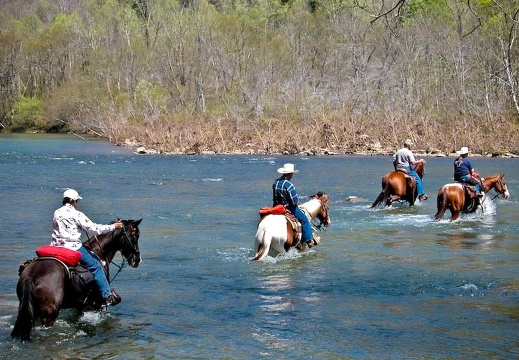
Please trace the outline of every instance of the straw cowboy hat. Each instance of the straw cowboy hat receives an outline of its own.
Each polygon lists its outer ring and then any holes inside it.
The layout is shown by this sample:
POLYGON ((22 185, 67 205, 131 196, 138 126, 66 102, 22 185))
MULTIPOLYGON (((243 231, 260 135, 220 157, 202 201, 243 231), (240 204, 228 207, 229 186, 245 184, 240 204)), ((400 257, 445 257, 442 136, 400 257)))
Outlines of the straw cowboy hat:
POLYGON ((412 141, 410 139, 406 139, 404 142, 404 145, 409 146, 410 146, 414 145, 412 141))
POLYGON ((286 163, 282 168, 278 168, 277 171, 278 173, 283 174, 297 173, 298 171, 299 170, 295 170, 295 168, 294 164, 288 163, 286 163))
POLYGON ((464 155, 469 153, 468 147, 462 147, 459 151, 455 152, 459 155, 464 155))

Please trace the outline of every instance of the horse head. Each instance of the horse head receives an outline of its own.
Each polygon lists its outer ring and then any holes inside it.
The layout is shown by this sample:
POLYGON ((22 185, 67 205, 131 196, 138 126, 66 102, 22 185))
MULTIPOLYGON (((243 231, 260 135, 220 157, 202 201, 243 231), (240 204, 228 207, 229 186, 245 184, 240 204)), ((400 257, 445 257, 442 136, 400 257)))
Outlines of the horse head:
POLYGON ((418 175, 421 179, 423 179, 425 167, 425 164, 420 162, 419 165, 418 163, 414 169, 414 170, 418 175))
POLYGON ((491 189, 495 189, 497 193, 504 197, 507 200, 510 196, 507 186, 504 180, 504 173, 500 174, 487 177, 486 177, 482 180, 484 187, 484 191, 487 192, 491 190, 491 189))
POLYGON ((100 258, 108 263, 111 262, 117 251, 119 250, 130 266, 135 268, 139 266, 141 259, 138 241, 140 233, 138 226, 143 219, 138 220, 120 220, 122 224, 122 227, 109 233, 98 236, 94 236, 87 240, 84 244, 86 247, 92 249, 100 258))
POLYGON ((123 225, 120 230, 123 235, 121 241, 122 241, 120 250, 122 254, 126 259, 131 267, 136 268, 138 267, 142 260, 140 254, 139 246, 138 241, 140 233, 138 226, 141 222, 142 218, 139 220, 121 220, 123 225))
POLYGON ((329 227, 331 224, 331 220, 329 214, 329 206, 328 201, 330 197, 330 196, 321 191, 319 191, 319 192, 312 196, 312 198, 319 200, 320 204, 321 204, 317 213, 315 216, 319 221, 320 222, 317 226, 318 228, 322 225, 326 226, 324 227, 329 227))

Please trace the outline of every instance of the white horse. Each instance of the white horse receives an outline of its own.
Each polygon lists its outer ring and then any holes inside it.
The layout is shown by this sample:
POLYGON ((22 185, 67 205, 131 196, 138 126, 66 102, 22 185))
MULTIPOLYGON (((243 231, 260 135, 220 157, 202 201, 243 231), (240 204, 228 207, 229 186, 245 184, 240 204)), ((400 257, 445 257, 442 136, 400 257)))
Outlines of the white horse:
MULTIPOLYGON (((275 250, 278 254, 283 254, 289 251, 291 247, 295 247, 301 251, 303 247, 303 242, 295 242, 295 234, 292 225, 284 215, 271 215, 264 216, 259 223, 255 237, 255 249, 256 253, 252 260, 261 260, 267 256, 271 248, 275 250)), ((321 224, 326 227, 330 226, 331 222, 328 211, 329 207, 328 202, 330 196, 318 191, 317 195, 312 195, 312 199, 304 203, 299 206, 311 222, 316 217, 320 223, 314 226, 320 228, 321 224)))

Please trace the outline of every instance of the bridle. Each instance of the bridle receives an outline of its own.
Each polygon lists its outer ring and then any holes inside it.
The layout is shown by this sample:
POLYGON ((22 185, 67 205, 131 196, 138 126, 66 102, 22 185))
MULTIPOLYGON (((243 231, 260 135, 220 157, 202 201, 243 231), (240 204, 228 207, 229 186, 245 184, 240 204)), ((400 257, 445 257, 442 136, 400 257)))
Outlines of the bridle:
MULTIPOLYGON (((116 277, 122 270, 122 269, 128 265, 128 262, 136 257, 140 257, 140 252, 138 248, 136 236, 136 229, 129 222, 130 232, 127 231, 124 221, 120 222, 122 223, 121 231, 123 234, 121 248, 121 252, 123 255, 121 264, 119 265, 115 263, 111 259, 110 264, 112 264, 119 269, 114 276, 110 280, 111 283, 116 277), (132 250, 132 253, 128 256, 124 255, 123 250, 125 248, 125 244, 129 246, 132 250)), ((99 249, 100 255, 99 257, 102 262, 104 268, 108 270, 109 265, 107 261, 106 262, 107 257, 103 247, 99 240, 97 236, 93 236, 93 237, 89 239, 88 243, 90 246, 93 240, 99 249)), ((117 231, 113 231, 111 234, 112 239, 114 239, 115 233, 117 231)))
POLYGON ((506 185, 503 180, 499 175, 495 183, 494 184, 493 188, 496 192, 497 194, 491 199, 493 200, 499 196, 499 195, 503 196, 506 191, 507 190, 506 185), (496 185, 499 185, 501 189, 501 191, 497 189, 496 185))
POLYGON ((323 203, 322 199, 321 198, 317 199, 319 200, 321 204, 321 208, 320 215, 315 217, 312 221, 312 226, 316 229, 320 231, 325 231, 322 226, 326 227, 329 226, 324 224, 324 223, 329 217, 328 210, 329 212, 329 206, 327 203, 323 203), (321 215, 323 213, 326 215, 321 215), (317 218, 318 222, 316 220, 317 218))

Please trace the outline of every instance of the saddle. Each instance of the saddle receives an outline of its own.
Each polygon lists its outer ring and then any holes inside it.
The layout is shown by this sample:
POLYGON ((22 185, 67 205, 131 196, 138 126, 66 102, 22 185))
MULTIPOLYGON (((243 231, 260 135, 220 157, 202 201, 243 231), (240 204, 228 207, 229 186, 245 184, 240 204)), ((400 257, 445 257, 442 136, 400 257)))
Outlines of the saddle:
POLYGON ((465 193, 470 199, 474 199, 477 198, 478 193, 475 185, 473 185, 465 183, 461 183, 463 187, 465 193))
POLYGON ((260 222, 266 215, 284 215, 287 220, 291 226, 294 232, 296 242, 300 242, 302 231, 302 227, 300 221, 288 210, 282 205, 277 205, 273 207, 264 207, 260 208, 259 212, 260 218, 260 222))
POLYGON ((474 185, 463 182, 457 182, 462 185, 464 191, 465 199, 465 207, 464 211, 468 212, 472 212, 476 211, 479 205, 481 205, 480 198, 476 188, 474 185))
POLYGON ((28 265, 35 261, 49 260, 53 260, 59 263, 64 269, 67 275, 69 288, 73 294, 75 305, 80 306, 84 306, 91 303, 100 296, 96 286, 93 274, 85 267, 79 263, 80 256, 79 252, 54 246, 42 246, 36 250, 37 257, 32 259, 27 260, 19 265, 18 273, 19 277, 28 265))
POLYGON ((397 168, 395 171, 403 174, 406 180, 407 184, 409 188, 413 189, 416 183, 416 180, 413 176, 409 175, 408 171, 405 169, 401 168, 397 168))

